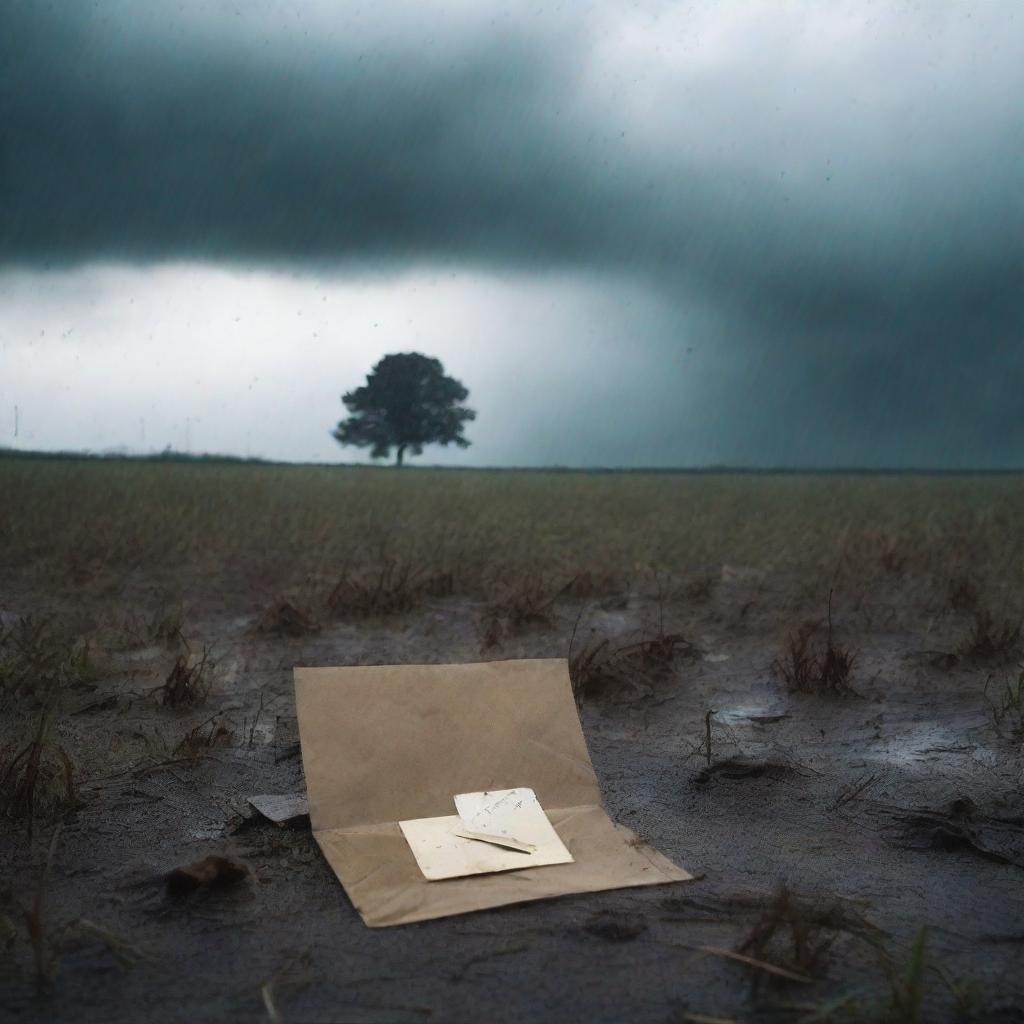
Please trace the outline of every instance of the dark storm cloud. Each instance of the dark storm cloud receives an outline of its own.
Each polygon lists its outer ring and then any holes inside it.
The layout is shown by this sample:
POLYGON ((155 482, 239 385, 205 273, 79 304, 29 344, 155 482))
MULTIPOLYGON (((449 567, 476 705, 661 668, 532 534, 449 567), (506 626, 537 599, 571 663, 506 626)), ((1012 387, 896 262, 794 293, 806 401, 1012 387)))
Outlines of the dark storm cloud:
MULTIPOLYGON (((15 2, 0 17, 1 158, 0 262, 37 266, 109 258, 145 261, 184 257, 311 266, 429 259, 500 266, 573 266, 644 278, 679 301, 720 310, 719 345, 747 359, 747 375, 734 387, 781 411, 803 402, 806 420, 853 438, 851 451, 880 444, 878 422, 906 437, 924 430, 923 451, 947 428, 921 428, 931 415, 956 423, 950 442, 976 432, 970 451, 999 437, 1001 452, 1020 451, 1024 315, 1024 224, 1021 23, 1014 5, 837 6, 836 38, 801 38, 806 9, 746 8, 759 39, 721 44, 705 4, 686 11, 652 4, 640 46, 616 42, 615 6, 509 15, 498 8, 414 5, 391 17, 297 4, 201 5, 104 3, 48 6, 15 2), (965 412, 964 389, 983 390, 986 399, 965 412), (716 61, 701 55, 721 45, 716 61)), ((783 428, 763 435, 794 447, 783 428)))
POLYGON ((264 32, 232 33, 213 17, 211 31, 176 22, 169 4, 167 22, 138 23, 130 8, 116 8, 120 18, 22 6, 3 25, 5 75, 2 252, 6 260, 63 261, 109 256, 143 259, 182 255, 261 260, 304 260, 425 254, 567 256, 592 248, 595 225, 586 224, 595 195, 579 195, 578 155, 562 141, 556 106, 572 68, 554 66, 547 51, 536 52, 516 30, 474 41, 441 38, 428 53, 418 52, 400 24, 393 39, 362 48, 339 32, 322 42, 270 21, 264 32))

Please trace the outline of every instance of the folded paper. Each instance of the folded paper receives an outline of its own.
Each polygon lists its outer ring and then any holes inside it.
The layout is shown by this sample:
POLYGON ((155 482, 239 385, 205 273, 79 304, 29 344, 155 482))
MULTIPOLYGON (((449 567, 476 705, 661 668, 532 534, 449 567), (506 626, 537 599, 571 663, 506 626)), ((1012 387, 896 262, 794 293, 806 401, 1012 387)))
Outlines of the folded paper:
MULTIPOLYGON (((576 893, 690 880, 691 876, 606 815, 577 714, 565 659, 492 662, 476 664, 295 669, 296 705, 312 827, 318 844, 366 924, 376 927, 402 924, 521 902, 576 893), (431 880, 422 872, 399 823, 432 817, 481 822, 453 804, 453 796, 531 788, 556 834, 574 860, 570 862, 431 880)), ((481 841, 474 845, 502 852, 495 844, 481 841)))
POLYGON ((457 877, 539 867, 572 862, 573 858, 552 826, 531 788, 512 789, 455 795, 454 801, 458 815, 400 821, 399 825, 425 878, 435 881, 457 877))

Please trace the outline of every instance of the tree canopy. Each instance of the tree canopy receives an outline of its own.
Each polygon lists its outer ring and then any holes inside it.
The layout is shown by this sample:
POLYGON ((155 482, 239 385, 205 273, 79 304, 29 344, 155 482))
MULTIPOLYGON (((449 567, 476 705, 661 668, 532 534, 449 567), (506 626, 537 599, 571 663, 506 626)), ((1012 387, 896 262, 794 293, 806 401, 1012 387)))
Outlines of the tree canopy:
POLYGON ((401 466, 406 451, 418 456, 426 444, 456 445, 465 448, 470 444, 463 433, 465 423, 475 418, 475 411, 462 405, 469 393, 462 383, 446 375, 440 360, 417 353, 403 353, 384 356, 371 370, 364 385, 343 395, 341 400, 351 415, 338 424, 332 435, 340 444, 371 448, 371 458, 388 458, 392 447, 396 449, 396 464, 401 466))

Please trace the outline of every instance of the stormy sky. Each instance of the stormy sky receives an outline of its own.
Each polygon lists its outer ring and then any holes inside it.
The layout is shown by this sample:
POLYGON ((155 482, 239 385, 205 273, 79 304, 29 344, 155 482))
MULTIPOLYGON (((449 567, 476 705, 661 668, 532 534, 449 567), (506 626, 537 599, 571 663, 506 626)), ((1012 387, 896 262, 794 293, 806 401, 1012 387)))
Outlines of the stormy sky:
POLYGON ((413 3, 114 0, 70 4, 6 0, 0 11, 0 444, 39 448, 217 451, 311 460, 363 459, 366 453, 340 449, 327 433, 343 412, 339 399, 386 352, 417 350, 438 356, 469 388, 478 414, 468 450, 429 448, 421 461, 451 464, 999 467, 1024 465, 1024 12, 1017 0, 841 2, 495 4, 482 0, 417 0, 413 3))

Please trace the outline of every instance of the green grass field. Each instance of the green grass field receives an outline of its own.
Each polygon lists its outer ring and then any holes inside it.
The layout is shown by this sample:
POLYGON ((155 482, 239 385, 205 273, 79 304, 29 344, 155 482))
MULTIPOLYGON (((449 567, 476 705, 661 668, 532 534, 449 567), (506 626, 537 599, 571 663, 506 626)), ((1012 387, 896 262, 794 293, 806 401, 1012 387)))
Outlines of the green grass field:
POLYGON ((507 573, 537 573, 553 579, 587 571, 627 579, 652 569, 674 576, 744 564, 787 573, 845 573, 862 580, 895 575, 936 578, 962 573, 1013 582, 1024 570, 1024 479, 1017 476, 885 476, 669 474, 390 469, 18 458, 0 460, 0 558, 10 573, 43 574, 57 586, 64 574, 93 576, 104 571, 206 572, 253 566, 283 587, 311 573, 329 575, 394 562, 453 572, 456 590, 472 591, 507 573))

